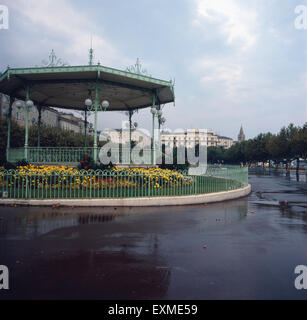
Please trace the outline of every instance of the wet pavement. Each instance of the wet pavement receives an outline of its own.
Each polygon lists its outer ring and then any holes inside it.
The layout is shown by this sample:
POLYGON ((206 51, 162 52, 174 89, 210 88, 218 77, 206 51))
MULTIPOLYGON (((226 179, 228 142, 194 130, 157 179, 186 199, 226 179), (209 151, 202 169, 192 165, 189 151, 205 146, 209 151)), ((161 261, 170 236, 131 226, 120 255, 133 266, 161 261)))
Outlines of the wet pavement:
POLYGON ((304 175, 301 182, 276 175, 251 174, 250 181, 254 190, 248 198, 217 204, 184 207, 136 209, 46 208, 0 208, 0 265, 7 265, 10 271, 10 291, 0 290, 0 299, 223 299, 307 299, 307 290, 299 291, 294 288, 294 270, 297 265, 307 265, 307 184, 304 175))

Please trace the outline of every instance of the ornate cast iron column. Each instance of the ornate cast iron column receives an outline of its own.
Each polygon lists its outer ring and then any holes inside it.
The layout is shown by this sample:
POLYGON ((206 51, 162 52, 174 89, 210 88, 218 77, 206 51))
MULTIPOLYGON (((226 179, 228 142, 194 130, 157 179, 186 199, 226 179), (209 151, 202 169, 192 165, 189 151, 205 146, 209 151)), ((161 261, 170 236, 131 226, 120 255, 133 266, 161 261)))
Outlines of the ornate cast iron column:
POLYGON ((88 116, 87 111, 87 109, 85 109, 85 115, 84 128, 85 132, 84 130, 84 146, 86 150, 87 147, 87 114, 88 116))
POLYGON ((155 165, 156 163, 155 145, 155 124, 156 112, 157 112, 155 108, 156 100, 156 96, 157 95, 153 94, 152 101, 152 165, 155 165))
POLYGON ((7 121, 8 119, 8 125, 7 142, 7 151, 6 158, 7 156, 7 161, 8 163, 10 158, 10 154, 11 136, 11 124, 12 110, 13 100, 10 96, 9 101, 9 107, 8 116, 7 121))
POLYGON ((29 107, 27 103, 30 99, 30 89, 28 84, 26 87, 26 94, 25 111, 25 145, 24 143, 25 158, 26 162, 28 160, 28 156, 29 138, 29 107))
POLYGON ((94 162, 97 163, 98 157, 98 139, 97 134, 98 118, 99 100, 99 90, 97 85, 96 87, 96 91, 94 105, 95 116, 94 131, 94 162))
POLYGON ((38 111, 38 141, 37 145, 39 149, 40 147, 40 137, 41 121, 41 116, 42 108, 39 104, 37 107, 38 111))

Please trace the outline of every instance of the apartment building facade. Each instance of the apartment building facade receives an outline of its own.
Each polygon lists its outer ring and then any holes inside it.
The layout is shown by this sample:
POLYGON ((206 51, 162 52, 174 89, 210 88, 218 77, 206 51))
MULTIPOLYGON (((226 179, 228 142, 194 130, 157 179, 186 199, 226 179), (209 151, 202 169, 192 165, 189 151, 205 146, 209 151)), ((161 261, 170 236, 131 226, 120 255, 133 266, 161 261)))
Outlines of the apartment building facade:
POLYGON ((163 132, 161 136, 162 144, 169 147, 173 148, 181 146, 188 148, 193 148, 197 145, 211 147, 222 147, 226 149, 230 148, 234 143, 232 139, 227 137, 216 135, 213 131, 209 130, 199 129, 188 129, 190 130, 172 133, 168 132, 163 132))
MULTIPOLYGON (((113 143, 114 144, 118 145, 129 146, 130 138, 130 130, 128 129, 105 129, 101 134, 101 136, 103 136, 105 141, 108 141, 113 143)), ((131 135, 131 140, 143 147, 147 147, 151 148, 151 137, 141 130, 133 129, 132 128, 131 135)))

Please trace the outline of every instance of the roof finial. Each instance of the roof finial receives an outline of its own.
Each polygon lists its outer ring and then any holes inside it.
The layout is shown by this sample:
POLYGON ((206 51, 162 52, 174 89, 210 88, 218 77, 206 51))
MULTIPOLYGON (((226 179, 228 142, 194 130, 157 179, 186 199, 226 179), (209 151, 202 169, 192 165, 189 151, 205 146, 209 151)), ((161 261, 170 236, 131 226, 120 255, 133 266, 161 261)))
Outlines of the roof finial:
POLYGON ((42 66, 45 67, 60 67, 69 65, 67 63, 62 61, 62 59, 59 59, 56 55, 54 49, 52 49, 51 53, 49 55, 49 61, 43 60, 42 62, 42 66))
POLYGON ((92 66, 93 64, 93 54, 94 52, 92 44, 92 35, 91 37, 91 48, 89 50, 89 65, 92 66))
POLYGON ((127 68, 126 71, 132 73, 134 73, 140 75, 144 75, 148 77, 151 77, 151 75, 149 75, 146 69, 143 69, 141 62, 140 64, 140 60, 141 59, 137 58, 135 65, 133 65, 127 68))

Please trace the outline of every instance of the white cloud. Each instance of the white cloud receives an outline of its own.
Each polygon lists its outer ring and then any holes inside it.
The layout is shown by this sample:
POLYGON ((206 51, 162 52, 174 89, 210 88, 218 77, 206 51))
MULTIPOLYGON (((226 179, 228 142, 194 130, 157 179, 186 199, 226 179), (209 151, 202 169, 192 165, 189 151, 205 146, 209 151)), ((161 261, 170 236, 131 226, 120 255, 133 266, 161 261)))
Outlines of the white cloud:
MULTIPOLYGON (((100 58, 100 62, 107 65, 113 64, 122 59, 113 45, 100 34, 91 20, 84 12, 78 11, 73 2, 66 0, 15 0, 10 3, 10 7, 24 17, 30 22, 32 27, 43 30, 57 39, 61 46, 62 53, 69 58, 69 64, 87 64, 87 50, 89 50, 91 35, 93 38, 96 59, 96 63, 100 58)), ((50 39, 40 39, 42 45, 50 46, 52 42, 50 39)))
POLYGON ((196 0, 197 8, 195 23, 200 26, 205 22, 209 22, 218 25, 222 32, 222 33, 226 35, 227 41, 230 44, 240 41, 243 45, 244 50, 251 47, 256 43, 257 35, 255 31, 255 27, 257 22, 257 14, 252 10, 247 10, 235 0, 196 0))
POLYGON ((239 94, 238 91, 243 88, 244 84, 244 70, 243 65, 234 62, 227 59, 217 58, 204 58, 199 60, 194 64, 192 68, 192 72, 199 74, 200 83, 204 89, 209 90, 219 91, 219 97, 224 96, 225 99, 229 99, 236 100, 239 94))

